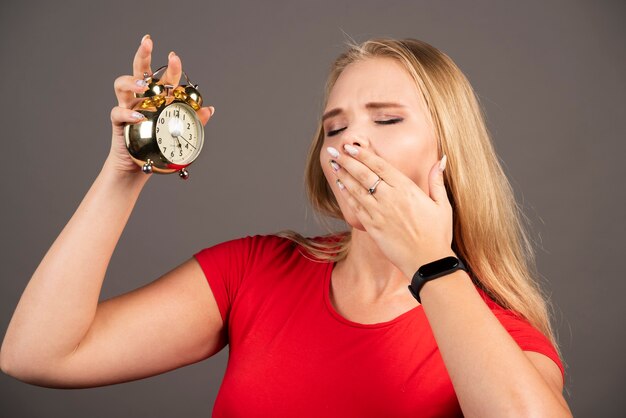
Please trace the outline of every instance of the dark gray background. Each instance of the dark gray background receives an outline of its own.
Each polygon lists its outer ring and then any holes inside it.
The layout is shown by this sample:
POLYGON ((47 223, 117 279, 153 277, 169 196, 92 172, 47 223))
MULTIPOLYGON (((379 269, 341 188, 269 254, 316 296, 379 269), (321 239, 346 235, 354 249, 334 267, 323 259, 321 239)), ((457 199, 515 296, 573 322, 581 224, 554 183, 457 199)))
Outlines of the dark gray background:
MULTIPOLYGON (((1 244, 0 327, 3 336, 23 289, 51 244, 70 218, 100 170, 110 148, 110 109, 115 103, 112 84, 117 75, 130 74, 132 57, 143 34, 150 33, 155 43, 153 69, 165 62, 168 51, 176 50, 193 81, 199 84, 207 103, 216 106, 216 114, 206 129, 207 144, 186 183, 173 176, 154 176, 143 191, 111 261, 102 292, 103 299, 134 289, 160 276, 202 248, 233 238, 291 228, 310 235, 322 233, 304 196, 303 173, 305 157, 321 106, 323 84, 331 61, 343 50, 344 32, 359 42, 375 36, 413 37, 427 41, 450 55, 470 79, 484 106, 494 143, 519 201, 532 222, 539 269, 556 308, 555 324, 567 366, 567 397, 575 416, 611 417, 626 409, 623 395, 626 343, 624 302, 624 190, 625 51, 625 8, 623 1, 431 1, 332 1, 307 2, 207 1, 195 3, 155 1, 57 2, 2 2, 0 9, 0 49, 4 99, 0 105, 3 133, 1 244)), ((125 384, 82 390, 56 390, 27 385, 0 373, 0 415, 13 417, 54 416, 209 416, 225 368, 227 349, 207 361, 155 377, 125 384)))

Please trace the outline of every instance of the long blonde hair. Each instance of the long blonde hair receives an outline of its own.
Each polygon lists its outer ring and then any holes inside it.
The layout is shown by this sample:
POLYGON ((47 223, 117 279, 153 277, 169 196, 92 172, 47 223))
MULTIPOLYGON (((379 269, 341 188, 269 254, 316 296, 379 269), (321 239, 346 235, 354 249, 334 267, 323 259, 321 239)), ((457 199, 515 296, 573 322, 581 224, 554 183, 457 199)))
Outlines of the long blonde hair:
MULTIPOLYGON (((452 250, 465 261, 473 281, 500 305, 517 313, 545 335, 559 351, 550 320, 549 302, 538 283, 533 246, 522 220, 528 221, 515 199, 512 188, 498 160, 486 126, 483 113, 473 89, 463 73, 447 55, 425 42, 413 39, 400 40, 380 38, 366 41, 361 44, 349 43, 349 49, 339 56, 332 65, 326 84, 322 110, 324 109, 330 92, 342 71, 352 62, 375 57, 393 58, 403 66, 413 78, 427 105, 437 140, 439 159, 445 153, 448 161, 444 176, 444 182, 453 210, 453 235, 452 250)), ((317 131, 308 153, 305 176, 307 194, 313 208, 318 214, 342 220, 342 212, 320 166, 319 155, 324 139, 323 127, 320 115, 317 131)), ((338 261, 346 257, 350 247, 351 230, 328 234, 336 237, 332 241, 307 238, 292 230, 284 230, 275 234, 294 241, 322 261, 338 261)))

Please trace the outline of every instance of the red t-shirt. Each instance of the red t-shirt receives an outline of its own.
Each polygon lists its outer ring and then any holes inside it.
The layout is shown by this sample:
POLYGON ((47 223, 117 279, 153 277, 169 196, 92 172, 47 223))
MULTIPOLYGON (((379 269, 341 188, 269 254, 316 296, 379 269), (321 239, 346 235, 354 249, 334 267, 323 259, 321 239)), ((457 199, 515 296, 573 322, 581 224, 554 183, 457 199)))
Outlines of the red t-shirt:
MULTIPOLYGON (((219 307, 229 345, 228 365, 213 410, 213 417, 317 417, 451 417, 463 415, 427 319, 420 305, 389 321, 375 324, 359 324, 342 317, 332 306, 329 296, 330 276, 335 263, 316 261, 301 247, 284 238, 271 235, 256 235, 224 242, 202 250, 194 255, 202 267, 219 307)), ((563 370, 561 362, 549 340, 527 322, 496 304, 479 290, 485 301, 502 324, 522 349, 541 353, 551 358, 563 370)))

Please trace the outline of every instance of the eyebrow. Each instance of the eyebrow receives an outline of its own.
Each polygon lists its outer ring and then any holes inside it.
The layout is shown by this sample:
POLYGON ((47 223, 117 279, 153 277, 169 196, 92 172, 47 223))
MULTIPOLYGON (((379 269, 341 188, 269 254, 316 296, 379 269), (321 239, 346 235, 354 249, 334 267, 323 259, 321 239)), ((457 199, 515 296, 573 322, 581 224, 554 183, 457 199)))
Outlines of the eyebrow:
MULTIPOLYGON (((388 102, 370 102, 365 105, 365 108, 370 109, 375 109, 395 107, 400 108, 406 108, 407 106, 398 103, 388 102)), ((335 108, 325 113, 322 117, 322 122, 329 118, 340 114, 344 112, 344 110, 340 108, 335 108)))

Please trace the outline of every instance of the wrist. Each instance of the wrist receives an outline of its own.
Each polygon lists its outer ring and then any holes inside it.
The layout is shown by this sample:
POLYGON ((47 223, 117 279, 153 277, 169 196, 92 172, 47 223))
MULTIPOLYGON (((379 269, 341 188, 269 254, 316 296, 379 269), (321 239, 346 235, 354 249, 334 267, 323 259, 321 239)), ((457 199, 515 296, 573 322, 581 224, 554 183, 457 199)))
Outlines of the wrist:
POLYGON ((422 287, 419 293, 421 300, 432 300, 440 297, 445 298, 449 295, 451 291, 459 286, 464 288, 468 283, 473 288, 474 286, 469 275, 466 271, 460 269, 434 280, 427 281, 422 287))
POLYGON ((452 249, 444 249, 439 251, 433 251, 432 253, 424 254, 407 263, 405 268, 403 268, 403 271, 408 278, 409 282, 411 281, 414 275, 418 270, 418 269, 424 265, 446 257, 452 256, 458 258, 452 249))
POLYGON ((408 288, 417 301, 421 303, 421 293, 426 284, 432 281, 452 275, 460 269, 463 270, 467 270, 467 268, 461 260, 451 251, 445 253, 441 253, 433 260, 421 265, 415 272, 411 278, 411 282, 408 288))
POLYGON ((143 173, 137 165, 135 171, 117 167, 115 163, 108 158, 103 165, 100 174, 101 177, 123 187, 137 188, 136 187, 142 188, 152 175, 143 173))

